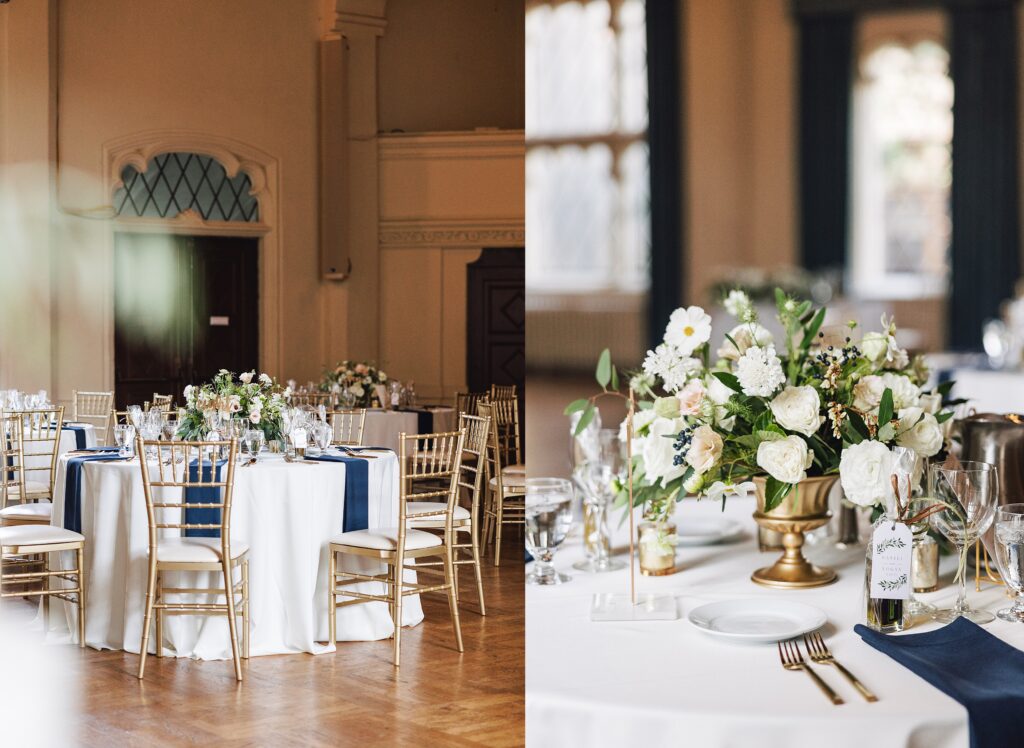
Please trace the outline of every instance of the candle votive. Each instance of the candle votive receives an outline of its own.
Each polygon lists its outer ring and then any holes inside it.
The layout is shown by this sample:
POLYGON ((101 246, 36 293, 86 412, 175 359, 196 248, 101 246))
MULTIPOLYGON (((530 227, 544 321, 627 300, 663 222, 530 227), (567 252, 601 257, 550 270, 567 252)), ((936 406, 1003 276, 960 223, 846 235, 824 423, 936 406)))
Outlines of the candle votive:
POLYGON ((915 593, 926 593, 936 590, 938 586, 939 547, 935 540, 926 533, 914 538, 911 572, 912 585, 915 593))

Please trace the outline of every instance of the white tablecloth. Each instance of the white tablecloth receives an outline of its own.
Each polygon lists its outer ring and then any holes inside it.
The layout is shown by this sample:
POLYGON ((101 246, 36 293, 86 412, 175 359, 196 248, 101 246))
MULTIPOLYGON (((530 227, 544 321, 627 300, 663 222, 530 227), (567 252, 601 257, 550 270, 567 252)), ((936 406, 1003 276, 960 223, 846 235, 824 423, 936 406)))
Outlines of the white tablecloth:
MULTIPOLYGON (((823 546, 809 549, 808 557, 835 556, 841 579, 831 586, 803 591, 772 590, 753 584, 749 574, 780 555, 757 552, 752 498, 730 498, 725 516, 745 522, 749 532, 736 544, 678 549, 679 573, 665 577, 637 577, 638 590, 673 594, 681 617, 675 622, 591 623, 589 605, 594 592, 628 592, 628 570, 597 575, 573 570, 570 565, 583 556, 577 539, 560 549, 555 566, 573 578, 559 587, 526 586, 526 674, 527 744, 532 748, 551 746, 661 746, 818 748, 964 748, 969 744, 965 708, 863 641, 851 629, 862 620, 863 548, 852 549, 845 555, 823 546), (806 674, 782 670, 775 644, 732 644, 704 634, 684 619, 699 604, 734 598, 797 600, 820 607, 829 617, 822 633, 836 657, 881 698, 876 704, 866 703, 835 669, 816 665, 816 671, 845 699, 845 705, 832 706, 806 674)), ((994 610, 1007 604, 1002 588, 991 586, 976 594, 970 581, 968 591, 971 603, 994 610)), ((719 515, 720 503, 687 501, 676 510, 677 524, 696 516, 719 515)), ((1024 626, 995 620, 985 628, 1017 647, 1024 647, 1024 626)), ((946 608, 955 598, 955 587, 949 586, 920 598, 946 608)), ((615 545, 629 542, 625 529, 616 532, 615 545)), ((908 634, 937 627, 931 623, 909 630, 908 634)))
POLYGON ((968 407, 974 408, 978 412, 1005 413, 1024 413, 1024 372, 1020 371, 961 368, 944 372, 945 378, 956 381, 951 395, 968 399, 968 407))
MULTIPOLYGON (((417 412, 374 409, 369 409, 366 414, 362 444, 366 445, 386 447, 398 452, 399 446, 400 433, 411 435, 419 433, 419 416, 417 412)), ((457 426, 457 417, 453 408, 448 407, 432 408, 433 422, 432 433, 446 432, 455 430, 457 426)))
MULTIPOLYGON (((252 656, 296 652, 323 653, 334 649, 321 643, 327 640, 328 539, 342 531, 346 466, 342 463, 287 464, 281 456, 265 454, 257 466, 236 468, 231 524, 234 542, 245 541, 250 547, 251 652, 252 656)), ((141 474, 138 462, 87 462, 82 469, 82 531, 86 538, 87 598, 86 643, 95 648, 139 652, 144 611, 148 549, 147 520, 141 474)), ((231 656, 228 629, 225 617, 167 616, 164 628, 167 653, 203 659, 225 659, 231 656)), ((384 527, 397 525, 399 488, 397 457, 385 455, 369 461, 369 527, 384 527)), ((394 629, 385 603, 374 603, 346 607, 337 611, 338 640, 375 640, 389 637, 394 629)), ((67 458, 60 459, 53 523, 64 524, 64 492, 67 458)), ((418 597, 410 596, 403 607, 403 624, 414 625, 424 618, 418 597)), ((177 586, 220 585, 219 577, 204 572, 177 586)), ((348 557, 344 568, 377 571, 377 563, 348 557)), ((382 593, 384 585, 371 583, 354 588, 382 593)), ((75 615, 71 606, 66 606, 70 623, 75 615)))

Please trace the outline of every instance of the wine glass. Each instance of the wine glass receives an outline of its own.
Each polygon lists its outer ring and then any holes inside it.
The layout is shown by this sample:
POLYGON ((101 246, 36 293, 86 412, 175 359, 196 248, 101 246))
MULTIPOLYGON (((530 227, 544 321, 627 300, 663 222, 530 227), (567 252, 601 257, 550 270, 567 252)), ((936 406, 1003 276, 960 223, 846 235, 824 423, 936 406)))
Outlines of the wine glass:
POLYGON ((257 460, 261 449, 264 436, 262 431, 258 429, 247 429, 244 433, 242 441, 246 451, 251 460, 257 460))
POLYGON ((625 472, 625 456, 618 429, 600 429, 594 440, 593 449, 588 458, 579 462, 573 474, 574 480, 582 491, 584 508, 583 537, 587 559, 573 564, 576 569, 592 572, 605 572, 625 568, 626 564, 620 560, 613 560, 610 556, 610 534, 608 526, 608 510, 616 494, 614 482, 625 472))
POLYGON ((221 431, 223 427, 223 420, 221 412, 217 409, 210 409, 203 412, 206 425, 208 430, 206 436, 206 441, 221 441, 221 431))
POLYGON ((1024 623, 1024 550, 1024 502, 1002 506, 998 509, 995 522, 995 553, 997 565, 1006 586, 1016 594, 1012 607, 999 610, 996 614, 998 618, 1010 622, 1024 623))
POLYGON ((528 478, 525 482, 525 536, 526 548, 535 560, 533 568, 526 578, 527 584, 542 585, 555 585, 569 581, 571 577, 557 572, 551 563, 558 546, 563 542, 572 523, 573 486, 570 481, 558 478, 528 478))
POLYGON ((176 440, 179 426, 179 420, 170 417, 165 419, 162 425, 162 435, 165 441, 172 441, 176 440))
POLYGON ((317 447, 321 453, 325 453, 331 443, 333 434, 333 430, 329 424, 323 421, 317 421, 311 427, 313 439, 317 447))
MULTIPOLYGON (((996 466, 978 461, 962 461, 957 467, 932 466, 930 475, 934 498, 948 505, 946 509, 931 515, 932 524, 949 540, 956 546, 961 559, 966 548, 973 544, 992 524, 995 514, 998 491, 998 476, 996 466)), ((939 610, 932 615, 933 619, 947 624, 961 616, 978 624, 990 623, 995 618, 990 612, 970 608, 966 601, 966 569, 961 567, 959 577, 959 589, 957 601, 952 608, 939 610)))
POLYGON ((141 427, 141 423, 143 411, 142 407, 138 405, 128 405, 127 412, 132 424, 137 429, 141 427))
POLYGON ((115 442, 119 448, 118 453, 119 457, 131 457, 133 453, 132 445, 135 435, 135 427, 131 424, 116 424, 113 430, 115 442))

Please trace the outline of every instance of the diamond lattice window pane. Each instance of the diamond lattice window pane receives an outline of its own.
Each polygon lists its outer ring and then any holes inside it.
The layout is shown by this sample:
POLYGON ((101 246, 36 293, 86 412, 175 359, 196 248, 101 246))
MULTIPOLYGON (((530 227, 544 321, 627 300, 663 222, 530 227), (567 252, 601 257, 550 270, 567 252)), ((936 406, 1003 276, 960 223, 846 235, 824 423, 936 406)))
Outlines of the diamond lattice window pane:
POLYGON ((230 178, 221 164, 212 157, 193 153, 174 152, 157 155, 151 159, 145 172, 139 173, 134 166, 126 166, 121 175, 123 186, 114 193, 114 205, 119 215, 146 217, 173 218, 187 210, 193 210, 205 220, 255 222, 259 220, 258 202, 251 193, 251 179, 243 171, 230 178))

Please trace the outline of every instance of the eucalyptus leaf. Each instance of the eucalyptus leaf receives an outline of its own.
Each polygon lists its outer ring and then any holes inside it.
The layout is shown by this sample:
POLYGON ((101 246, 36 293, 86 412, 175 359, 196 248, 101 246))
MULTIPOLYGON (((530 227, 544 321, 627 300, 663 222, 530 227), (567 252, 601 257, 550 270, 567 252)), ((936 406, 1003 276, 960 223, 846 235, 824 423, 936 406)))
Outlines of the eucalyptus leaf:
POLYGON ((619 377, 617 369, 613 364, 611 370, 611 388, 616 391, 618 391, 620 386, 619 377))
POLYGON ((599 358, 595 374, 598 384, 603 388, 607 387, 611 380, 611 371, 612 365, 611 360, 610 349, 604 349, 599 358))
POLYGON ((564 415, 570 415, 586 408, 589 403, 588 399, 584 398, 575 400, 564 408, 564 415))
POLYGON ((954 411, 947 411, 936 414, 935 418, 938 423, 941 424, 951 419, 954 415, 954 411))
POLYGON ((588 404, 588 406, 584 409, 574 432, 574 436, 578 436, 583 433, 593 420, 597 411, 593 404, 588 404))

